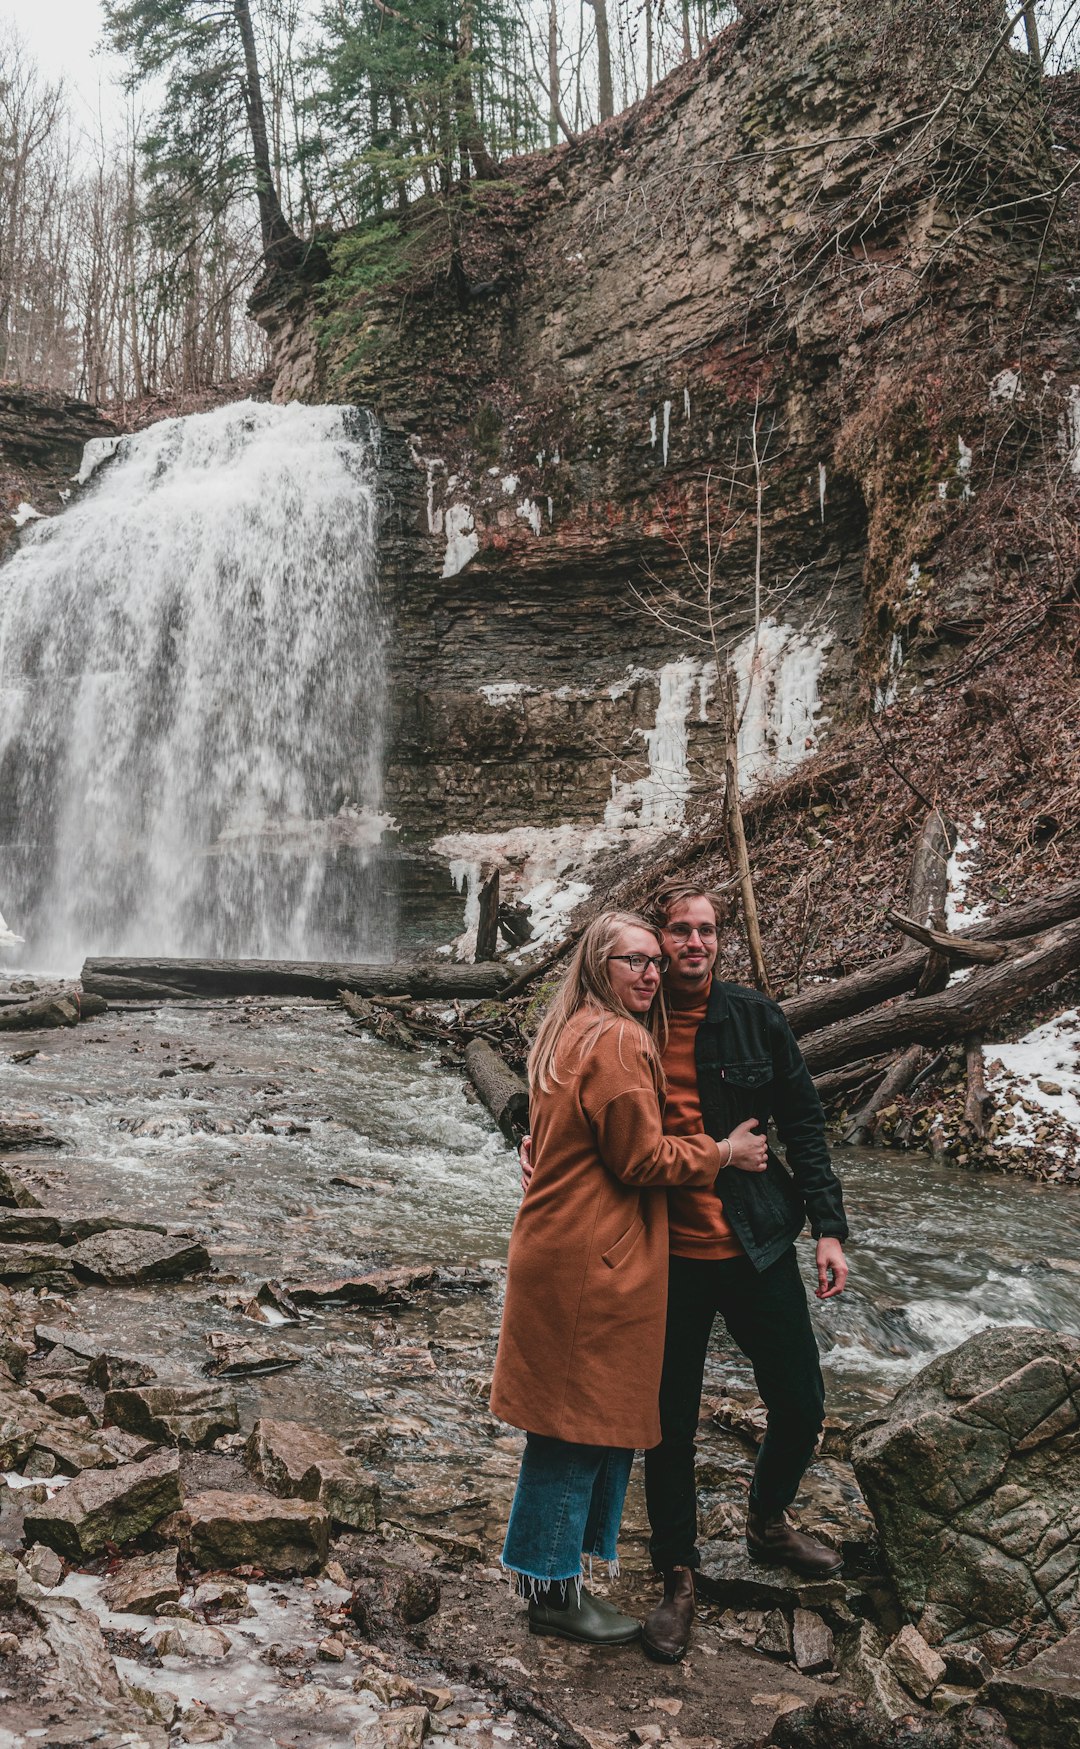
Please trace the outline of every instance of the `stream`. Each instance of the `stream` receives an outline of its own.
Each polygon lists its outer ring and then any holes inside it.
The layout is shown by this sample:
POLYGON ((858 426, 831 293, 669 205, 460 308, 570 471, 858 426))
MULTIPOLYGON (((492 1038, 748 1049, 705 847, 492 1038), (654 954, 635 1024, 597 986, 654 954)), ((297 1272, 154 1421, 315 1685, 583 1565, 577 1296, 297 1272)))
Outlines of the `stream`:
MULTIPOLYGON (((316 1423, 358 1445, 381 1477, 385 1518, 446 1547, 491 1559, 516 1470, 517 1436, 490 1420, 485 1401, 498 1327, 500 1272, 518 1198, 516 1158, 457 1076, 426 1054, 407 1055, 359 1034, 336 1007, 238 1002, 123 1011, 54 1035, 28 1062, 0 1059, 0 1105, 37 1113, 70 1144, 59 1155, 34 1154, 32 1170, 43 1202, 71 1210, 110 1210, 191 1228, 210 1249, 215 1275, 175 1286, 81 1289, 73 1306, 75 1327, 186 1370, 201 1372, 213 1330, 261 1341, 298 1365, 234 1382, 245 1432, 259 1413, 316 1423), (264 1280, 329 1279, 392 1262, 477 1266, 490 1284, 423 1294, 394 1313, 319 1306, 297 1326, 261 1328, 239 1310, 264 1280)), ((1080 1332, 1080 1200, 1024 1181, 938 1170, 917 1155, 845 1149, 838 1154, 851 1224, 851 1284, 840 1302, 811 1303, 833 1413, 854 1418, 883 1400, 932 1357, 991 1323, 1026 1322, 1080 1332)), ((718 1331, 706 1376, 706 1395, 753 1396, 749 1367, 718 1331)), ((750 1452, 703 1488, 706 1508, 749 1472, 750 1452)), ((812 1244, 803 1238, 804 1275, 812 1277, 812 1244)))

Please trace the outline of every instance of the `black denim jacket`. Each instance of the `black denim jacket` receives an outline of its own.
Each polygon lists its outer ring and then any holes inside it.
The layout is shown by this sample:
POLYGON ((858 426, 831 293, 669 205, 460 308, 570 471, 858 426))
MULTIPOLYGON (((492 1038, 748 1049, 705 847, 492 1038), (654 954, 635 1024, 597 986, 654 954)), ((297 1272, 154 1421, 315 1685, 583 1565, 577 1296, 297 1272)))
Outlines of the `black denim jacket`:
POLYGON ((813 1236, 848 1237, 841 1186, 829 1159, 822 1106, 791 1029, 777 1004, 747 987, 713 980, 706 1015, 697 1032, 695 1052, 704 1131, 720 1141, 747 1118, 757 1117, 764 1133, 771 1122, 788 1158, 786 1167, 770 1146, 765 1173, 748 1173, 735 1168, 722 1169, 716 1185, 732 1228, 758 1271, 775 1261, 797 1237, 809 1216, 813 1236))

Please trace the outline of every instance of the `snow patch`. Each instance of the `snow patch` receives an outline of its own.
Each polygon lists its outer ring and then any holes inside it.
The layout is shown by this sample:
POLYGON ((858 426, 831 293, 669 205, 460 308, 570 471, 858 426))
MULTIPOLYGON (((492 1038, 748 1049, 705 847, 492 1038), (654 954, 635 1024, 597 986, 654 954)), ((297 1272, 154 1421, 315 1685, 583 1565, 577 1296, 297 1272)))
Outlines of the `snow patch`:
POLYGON ((75 483, 82 485, 87 483, 99 466, 114 455, 122 439, 120 434, 114 437, 104 437, 91 439, 84 446, 78 473, 74 478, 75 483))
POLYGON ((670 424, 672 405, 671 400, 665 400, 663 404, 663 423, 662 446, 663 464, 666 468, 668 461, 670 433, 670 424))
POLYGON ((512 473, 502 477, 501 484, 502 490, 505 495, 510 496, 516 492, 519 482, 519 477, 512 473))
POLYGON ((1058 436, 1058 449, 1073 475, 1080 475, 1080 385, 1074 384, 1070 386, 1058 436))
POLYGON ((989 399, 992 404, 1008 404, 1025 400, 1025 393, 1021 385, 1021 377, 1018 371, 1006 368, 997 374, 992 380, 989 386, 989 399))
POLYGON ((887 708, 895 702, 898 695, 898 677, 903 664, 903 646, 899 633, 894 632, 890 644, 887 672, 884 681, 876 687, 874 701, 875 713, 887 708))
POLYGON ((542 524, 542 515, 539 507, 532 499, 524 498, 517 506, 517 515, 527 522, 536 536, 540 536, 542 524))
MULTIPOLYGON (((1064 1123, 1077 1134, 1074 1149, 1080 1146, 1080 1010, 1072 1009, 1034 1029, 1016 1042, 985 1046, 988 1063, 987 1086, 994 1093, 998 1106, 1005 1106, 1003 1095, 1007 1090, 1019 1092, 1020 1100, 1010 1105, 1015 1123, 996 1137, 1001 1145, 1033 1146, 1046 1114, 1064 1123), (1035 1114, 1025 1110, 1022 1100, 1036 1108, 1035 1114)), ((1064 1144, 1047 1143, 1050 1150, 1061 1155, 1066 1151, 1064 1144)))
POLYGON ((684 386, 683 395, 683 401, 684 419, 689 422, 691 415, 691 401, 689 389, 684 386))
POLYGON ((447 543, 441 575, 444 579, 458 574, 471 560, 479 549, 479 536, 475 533, 473 514, 466 504, 456 504, 445 510, 445 528, 447 543))
POLYGON ((650 446, 655 448, 658 434, 658 421, 655 413, 650 416, 649 426, 650 434, 650 446))
POLYGON ((971 827, 958 831, 956 843, 947 865, 947 889, 945 907, 946 928, 951 931, 966 925, 982 921, 986 915, 986 905, 980 902, 967 903, 968 886, 981 860, 980 838, 985 828, 985 820, 980 812, 973 817, 971 827))
POLYGON ((645 829, 678 827, 682 822, 690 786, 687 758, 689 712, 701 665, 696 660, 687 658, 664 666, 658 676, 659 696, 654 727, 643 732, 649 763, 648 774, 630 783, 616 783, 605 813, 605 826, 617 828, 635 823, 645 829))
POLYGON ((15 511, 10 513, 12 522, 16 528, 20 528, 31 520, 44 519, 43 514, 26 501, 22 501, 17 506, 15 511))
POLYGON ((825 518, 825 508, 827 477, 825 463, 818 463, 818 491, 821 523, 824 524, 825 518))
POLYGON ((496 706, 506 706, 528 692, 537 690, 519 682, 502 682, 479 686, 478 691, 488 704, 496 706))

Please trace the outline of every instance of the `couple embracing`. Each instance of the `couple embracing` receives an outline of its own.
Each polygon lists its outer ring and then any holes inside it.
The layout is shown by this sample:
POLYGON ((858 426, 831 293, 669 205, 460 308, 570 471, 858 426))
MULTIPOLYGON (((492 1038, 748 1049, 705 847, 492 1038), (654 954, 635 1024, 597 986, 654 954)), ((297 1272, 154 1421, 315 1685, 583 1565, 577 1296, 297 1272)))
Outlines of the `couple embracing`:
POLYGON ((607 912, 587 926, 536 1038, 529 1062, 531 1142, 527 1186, 510 1242, 506 1299, 491 1397, 494 1414, 527 1433, 502 1559, 527 1597, 531 1630, 610 1647, 642 1638, 648 1655, 676 1663, 687 1649, 694 1612, 696 1513, 694 1448, 708 1339, 717 1312, 750 1362, 769 1417, 750 1492, 746 1539, 751 1556, 819 1577, 839 1570, 841 1556, 791 1525, 786 1515, 816 1444, 825 1412, 821 1371, 793 1242, 809 1218, 817 1246, 818 1297, 840 1294, 847 1276, 843 1198, 827 1152, 820 1102, 793 1036, 775 1002, 713 976, 726 900, 693 882, 671 881, 660 888, 643 916, 607 912), (582 1556, 615 1564, 617 1535, 635 1449, 644 1449, 652 1560, 664 1592, 642 1627, 583 1586, 582 1556), (787 1170, 767 1145, 770 1119, 787 1154, 787 1170))

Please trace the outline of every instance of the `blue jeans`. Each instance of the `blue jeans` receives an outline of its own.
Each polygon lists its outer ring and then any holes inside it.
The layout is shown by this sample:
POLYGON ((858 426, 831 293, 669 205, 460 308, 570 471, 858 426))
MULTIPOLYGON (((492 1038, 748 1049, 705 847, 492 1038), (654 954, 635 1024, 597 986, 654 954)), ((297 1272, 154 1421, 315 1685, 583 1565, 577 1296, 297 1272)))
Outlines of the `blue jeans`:
POLYGON ((542 1583, 576 1580, 582 1575, 582 1554, 598 1557, 614 1565, 617 1561, 617 1539, 634 1453, 630 1450, 575 1444, 528 1432, 502 1555, 502 1565, 524 1579, 542 1583))

